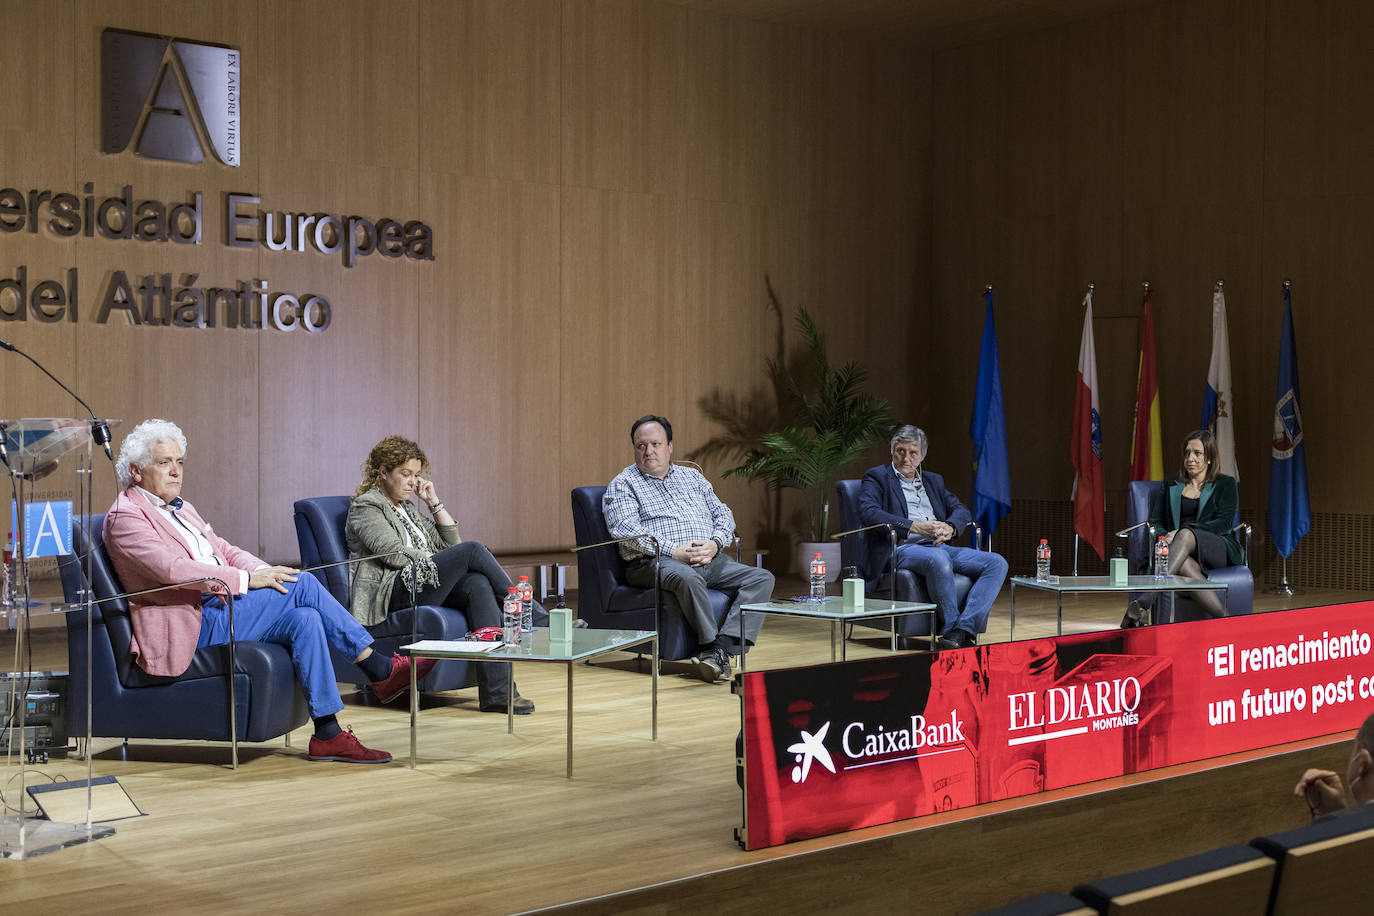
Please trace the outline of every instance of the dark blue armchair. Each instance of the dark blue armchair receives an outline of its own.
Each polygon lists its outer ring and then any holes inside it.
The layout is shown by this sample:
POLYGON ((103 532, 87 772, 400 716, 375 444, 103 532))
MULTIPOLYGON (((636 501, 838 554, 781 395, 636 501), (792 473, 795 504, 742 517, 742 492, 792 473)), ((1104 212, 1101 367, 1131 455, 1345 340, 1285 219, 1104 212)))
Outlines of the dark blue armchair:
MULTIPOLYGON (((615 544, 578 551, 578 616, 593 628, 654 630, 654 590, 627 585, 625 578, 625 564, 615 544)), ((675 660, 692 657, 698 649, 697 635, 687 622, 673 593, 663 590, 659 631, 659 654, 662 659, 675 660)), ((571 496, 576 542, 579 547, 610 540, 612 536, 606 526, 602 506, 606 488, 602 485, 573 488, 571 496)), ((711 589, 709 593, 717 623, 723 622, 735 593, 711 589)))
POLYGON ((69 733, 78 736, 86 734, 87 659, 91 664, 91 736, 101 737, 232 741, 237 765, 237 741, 268 741, 302 726, 310 719, 305 699, 296 680, 290 656, 284 646, 239 640, 234 644, 231 676, 229 645, 198 648, 187 671, 175 678, 148 675, 137 665, 131 652, 132 624, 127 600, 116 597, 124 592, 103 546, 103 514, 92 516, 90 543, 86 539, 83 520, 77 518, 73 533, 76 554, 58 558, 65 600, 74 604, 85 600, 88 578, 79 557, 90 554, 90 593, 92 597, 92 632, 88 654, 85 607, 67 613, 70 694, 69 733), (230 696, 232 692, 235 728, 231 730, 230 696))
MULTIPOLYGON (((1129 538, 1127 554, 1132 574, 1140 575, 1149 573, 1154 537, 1164 532, 1150 532, 1148 523, 1152 500, 1159 498, 1163 485, 1161 481, 1131 481, 1128 485, 1127 519, 1129 538)), ((1225 567, 1208 571, 1206 576, 1210 581, 1227 583, 1224 602, 1230 615, 1248 614, 1252 612, 1254 591, 1253 576, 1249 566, 1249 526, 1244 526, 1245 565, 1225 567)), ((1205 615, 1197 604, 1186 596, 1162 593, 1156 603, 1153 622, 1160 623, 1199 619, 1205 615)))
MULTIPOLYGON (((883 598, 893 597, 890 584, 891 568, 870 569, 870 556, 867 540, 868 531, 847 535, 841 539, 841 566, 856 568, 860 577, 870 582, 878 581, 866 589, 866 594, 883 598)), ((839 527, 841 531, 852 530, 863 526, 859 509, 860 479, 837 480, 836 486, 839 527)), ((899 569, 896 576, 896 601, 930 603, 924 580, 909 570, 899 569)), ((897 618, 897 635, 904 637, 931 637, 932 614, 910 614, 897 618)), ((957 599, 962 608, 972 585, 972 580, 961 574, 954 574, 957 599)), ((864 621, 862 625, 890 629, 889 618, 880 618, 869 621, 864 621)))
MULTIPOLYGON (((346 518, 351 499, 344 495, 295 500, 293 513, 303 568, 347 561, 349 557, 345 534, 346 518)), ((415 635, 418 639, 461 640, 469 630, 466 616, 460 610, 420 604, 413 615, 409 608, 392 612, 384 621, 366 628, 374 638, 373 650, 388 657, 401 646, 412 642, 412 617, 415 617, 415 635)), ((464 660, 444 660, 438 662, 427 676, 418 682, 421 693, 440 692, 475 685, 475 670, 464 660)), ((350 593, 349 565, 336 565, 311 572, 346 609, 349 605, 350 593)), ((369 679, 353 661, 331 647, 331 655, 337 681, 358 685, 360 691, 369 679)))

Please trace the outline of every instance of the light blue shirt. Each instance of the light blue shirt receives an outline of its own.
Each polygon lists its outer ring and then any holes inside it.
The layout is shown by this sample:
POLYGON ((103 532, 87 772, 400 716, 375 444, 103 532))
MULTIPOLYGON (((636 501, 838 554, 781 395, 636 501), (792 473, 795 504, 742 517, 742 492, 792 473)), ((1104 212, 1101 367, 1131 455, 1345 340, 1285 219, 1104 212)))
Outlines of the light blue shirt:
MULTIPOLYGON (((915 479, 911 480, 902 475, 894 466, 892 470, 898 481, 903 493, 907 507, 907 517, 914 522, 934 521, 936 518, 932 503, 922 484, 921 472, 918 467, 915 479)), ((907 543, 933 543, 933 539, 911 532, 907 539, 907 543)))
MULTIPOLYGON (((615 477, 607 487, 603 509, 608 529, 614 538, 651 534, 659 539, 663 556, 670 556, 679 544, 695 540, 715 539, 721 549, 733 540, 735 524, 732 512, 718 499, 711 485, 702 474, 691 468, 671 464, 665 479, 645 474, 632 464, 615 477)), ((646 541, 620 543, 620 554, 627 560, 654 553, 652 542, 646 541)))

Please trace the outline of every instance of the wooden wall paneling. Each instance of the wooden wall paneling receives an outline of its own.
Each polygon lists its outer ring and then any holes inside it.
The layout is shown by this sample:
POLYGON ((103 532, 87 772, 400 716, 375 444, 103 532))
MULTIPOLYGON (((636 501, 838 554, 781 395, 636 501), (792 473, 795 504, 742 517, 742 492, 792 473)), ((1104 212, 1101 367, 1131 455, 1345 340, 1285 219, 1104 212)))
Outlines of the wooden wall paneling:
POLYGON ((560 423, 561 440, 569 444, 562 461, 569 487, 606 482, 633 459, 627 433, 632 419, 649 412, 680 418, 695 409, 694 395, 684 384, 695 334, 690 316, 681 311, 681 297, 675 287, 683 202, 658 196, 568 187, 564 189, 561 253, 562 342, 562 389, 576 395, 567 399, 560 423))
MULTIPOLYGON (((370 254, 348 269, 341 254, 323 254, 312 249, 301 252, 260 250, 259 271, 272 290, 325 297, 332 306, 332 324, 321 333, 262 331, 256 391, 261 431, 261 527, 264 556, 292 559, 298 551, 291 506, 296 498, 352 492, 360 479, 360 467, 373 443, 393 432, 416 435, 421 372, 417 358, 419 277, 433 270, 434 263, 370 254)), ((276 211, 317 212, 431 221, 433 209, 419 204, 415 172, 340 163, 272 161, 263 165, 262 206, 276 211)))
POLYGON ((426 109, 420 120, 420 167, 427 172, 445 172, 557 184, 560 178, 562 59, 561 4, 556 0, 425 0, 420 7, 420 73, 416 92, 426 109))
POLYGON ((432 462, 440 492, 467 537, 478 538, 496 550, 555 548, 571 543, 571 520, 566 493, 559 494, 559 472, 568 450, 578 447, 578 435, 560 436, 560 417, 577 398, 560 385, 565 350, 559 298, 559 194, 555 188, 532 182, 426 174, 421 181, 423 200, 432 201, 436 235, 441 241, 439 258, 422 276, 417 295, 419 388, 418 435, 432 462))
POLYGON ((1374 151, 1374 125, 1370 119, 1370 87, 1374 82, 1374 64, 1368 52, 1369 36, 1374 29, 1374 8, 1357 0, 1319 0, 1310 4, 1292 0, 1272 0, 1267 5, 1267 28, 1264 61, 1267 117, 1265 139, 1265 188, 1267 197, 1305 197, 1327 195, 1367 195, 1374 191, 1374 177, 1367 166, 1374 151))
MULTIPOLYGON (((762 260, 763 214, 759 208, 695 199, 684 203, 680 253, 682 271, 680 309, 687 321, 686 336, 679 342, 685 352, 681 387, 687 403, 678 414, 667 414, 674 424, 676 459, 687 458, 695 449, 724 430, 703 411, 703 401, 713 397, 736 398, 741 405, 766 394, 765 358, 772 353, 774 324, 766 310, 762 260)), ((757 488, 738 477, 723 477, 723 471, 734 465, 734 461, 699 461, 721 497, 733 510, 740 535, 752 545, 757 524, 757 488)), ((629 445, 621 431, 618 441, 629 445)))
POLYGON ((640 0, 567 0, 563 7, 563 181, 566 186, 603 188, 639 192, 681 192, 685 167, 683 90, 686 71, 686 11, 679 7, 640 0))
MULTIPOLYGON (((324 296, 333 306, 333 324, 321 334, 274 331, 264 335, 258 393, 261 418, 261 543, 266 556, 292 558, 298 553, 290 503, 299 497, 352 492, 368 449, 386 433, 415 429, 419 370, 416 359, 418 277, 434 263, 369 254, 347 268, 342 254, 256 249, 270 288, 324 296)), ((262 9, 260 80, 264 87, 294 87, 294 92, 272 92, 264 101, 258 123, 264 156, 259 187, 263 210, 430 221, 434 215, 418 196, 420 96, 412 89, 418 83, 418 5, 410 2, 385 9, 362 3, 277 5, 262 9)))
POLYGON ((359 0, 303 0, 284 4, 265 4, 261 7, 258 46, 263 71, 263 93, 259 123, 263 128, 264 155, 281 160, 323 161, 410 171, 418 167, 418 118, 425 98, 418 89, 419 0, 407 0, 381 5, 359 0))
POLYGON ((683 48, 681 110, 673 130, 670 143, 681 150, 682 168, 680 193, 690 198, 727 200, 728 173, 736 145, 729 136, 732 108, 730 96, 736 89, 730 81, 730 51, 732 40, 740 28, 738 23, 718 15, 689 9, 685 11, 681 42, 683 48))
MULTIPOLYGON (((143 276, 168 274, 173 289, 190 281, 197 287, 232 286, 256 276, 256 257, 222 245, 222 193, 257 182, 249 139, 244 142, 245 167, 233 170, 208 157, 204 164, 188 165, 142 158, 130 152, 105 156, 99 150, 100 31, 108 27, 249 47, 256 28, 256 11, 221 2, 178 11, 163 4, 126 2, 115 4, 79 3, 76 8, 76 100, 69 115, 78 126, 73 152, 77 182, 91 181, 96 201, 119 194, 130 184, 134 201, 153 199, 169 205, 187 202, 193 192, 202 192, 202 239, 199 245, 77 237, 74 255, 82 276, 82 314, 78 326, 74 389, 94 393, 87 397, 96 413, 125 420, 115 431, 115 448, 136 423, 154 416, 176 421, 188 437, 187 495, 225 537, 250 549, 258 547, 257 370, 259 331, 221 327, 201 329, 134 324, 126 311, 112 310, 106 324, 96 323, 101 300, 115 271, 123 271, 141 307, 143 276)), ((109 504, 116 492, 112 474, 96 470, 94 504, 100 510, 109 504)), ((242 103, 250 109, 258 96, 251 79, 244 79, 242 103)))
POLYGON ((932 375, 944 379, 948 373, 951 396, 930 399, 926 417, 916 420, 940 446, 938 466, 953 487, 967 489, 968 475, 960 469, 969 468, 972 451, 967 435, 971 394, 956 398, 955 392, 968 392, 984 316, 980 294, 985 283, 999 281, 994 268, 1001 263, 1002 237, 995 221, 998 210, 998 185, 992 178, 1002 150, 999 144, 998 99, 998 46, 990 45, 961 51, 937 54, 933 60, 931 137, 932 153, 932 245, 931 304, 923 351, 932 375))
POLYGON ((797 46, 796 32, 762 23, 726 19, 724 71, 726 122, 719 136, 726 147, 723 196, 729 200, 760 205, 779 201, 779 187, 787 187, 782 161, 798 144, 796 79, 786 69, 788 57, 783 48, 797 46))
MULTIPOLYGON (((1253 289, 1261 258, 1261 189, 1263 142, 1262 13, 1245 5, 1172 5, 1137 14, 1150 20, 1150 28, 1125 32, 1124 105, 1152 114, 1140 127, 1150 135, 1125 146, 1126 218, 1125 252, 1147 250, 1150 255, 1134 271, 1154 285, 1157 352, 1161 368, 1161 399, 1166 470, 1174 466, 1182 436, 1198 424, 1211 347, 1210 318, 1211 289, 1216 278, 1226 278, 1232 351, 1245 344, 1247 291, 1253 289)), ((1247 377, 1252 364, 1232 358, 1238 403, 1232 405, 1244 481, 1249 460, 1247 430, 1263 430, 1266 398, 1247 377)), ((1132 268, 1127 254, 1123 268, 1128 278, 1132 268)))

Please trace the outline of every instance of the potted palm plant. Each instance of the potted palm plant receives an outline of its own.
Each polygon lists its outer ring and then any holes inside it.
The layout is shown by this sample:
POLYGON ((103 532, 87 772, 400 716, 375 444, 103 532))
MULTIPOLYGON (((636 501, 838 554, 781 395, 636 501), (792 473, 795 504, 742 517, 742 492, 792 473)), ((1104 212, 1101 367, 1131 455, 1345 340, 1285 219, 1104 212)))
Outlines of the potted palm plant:
POLYGON ((862 457, 872 443, 890 428, 892 420, 888 402, 861 391, 868 372, 853 360, 836 367, 830 363, 825 337, 805 308, 797 308, 796 324, 804 339, 806 351, 803 378, 799 378, 782 360, 768 359, 769 372, 791 400, 791 421, 782 429, 762 435, 746 461, 724 472, 726 476, 739 474, 751 481, 764 481, 777 492, 791 488, 799 492, 805 519, 805 538, 798 551, 798 568, 805 569, 813 553, 821 553, 827 564, 827 578, 833 582, 839 575, 839 543, 829 540, 829 499, 841 469, 862 457))

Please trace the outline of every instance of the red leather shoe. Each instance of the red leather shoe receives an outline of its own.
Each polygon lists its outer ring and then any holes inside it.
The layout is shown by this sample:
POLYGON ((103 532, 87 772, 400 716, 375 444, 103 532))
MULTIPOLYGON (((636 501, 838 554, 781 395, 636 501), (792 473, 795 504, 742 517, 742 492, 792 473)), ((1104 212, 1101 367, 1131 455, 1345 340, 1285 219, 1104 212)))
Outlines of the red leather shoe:
POLYGON ((387 752, 366 747, 354 736, 351 726, 331 739, 325 740, 312 736, 309 742, 308 759, 314 761, 334 761, 365 764, 381 764, 391 762, 392 756, 387 752))
MULTIPOLYGON (((412 662, 410 657, 393 654, 391 671, 384 680, 372 682, 371 686, 378 700, 384 703, 389 702, 410 688, 410 669, 412 662)), ((436 659, 421 659, 416 665, 416 676, 417 682, 425 677, 433 668, 436 663, 436 659)))

